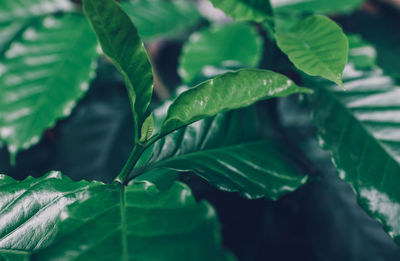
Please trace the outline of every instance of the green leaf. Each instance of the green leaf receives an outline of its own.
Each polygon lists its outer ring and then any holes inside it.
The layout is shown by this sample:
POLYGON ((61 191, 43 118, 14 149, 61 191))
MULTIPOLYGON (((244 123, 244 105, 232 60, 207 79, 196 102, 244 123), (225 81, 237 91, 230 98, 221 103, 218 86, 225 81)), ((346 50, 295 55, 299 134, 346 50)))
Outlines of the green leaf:
POLYGON ((75 182, 57 172, 52 172, 40 178, 34 178, 30 177, 22 181, 17 181, 4 175, 0 175, 0 244, 1 251, 8 250, 18 250, 31 251, 48 246, 55 236, 57 219, 59 215, 65 206, 84 199, 88 197, 101 183, 97 182, 90 183, 86 181, 75 182))
POLYGON ((188 42, 184 46, 179 61, 179 66, 178 71, 181 77, 186 84, 199 83, 198 79, 203 80, 208 79, 231 69, 236 69, 244 67, 257 67, 261 58, 263 41, 253 26, 245 23, 233 23, 222 26, 214 26, 191 35, 188 42))
POLYGON ((195 6, 191 1, 183 0, 130 0, 128 1, 121 2, 121 6, 123 9, 129 16, 137 28, 141 37, 146 41, 150 41, 157 38, 174 37, 178 34, 187 30, 195 26, 201 20, 201 16, 195 6))
POLYGON ((352 63, 356 69, 372 69, 376 64, 377 53, 374 47, 368 43, 367 43, 358 35, 347 35, 349 42, 349 63, 352 63))
POLYGON ((400 182, 400 140, 399 136, 400 130, 400 95, 399 88, 390 77, 383 75, 380 69, 376 69, 369 71, 357 71, 351 65, 345 69, 344 80, 345 92, 325 82, 314 82, 317 90, 312 99, 312 106, 314 117, 314 121, 319 130, 319 135, 323 148, 330 151, 340 177, 351 184, 361 204, 371 216, 379 220, 389 234, 394 238, 396 242, 400 244, 400 194, 399 190, 400 182))
POLYGON ((342 74, 348 58, 348 41, 341 28, 334 22, 327 17, 319 15, 315 15, 306 18, 298 23, 293 29, 288 32, 284 32, 277 29, 276 36, 277 43, 280 49, 286 54, 296 67, 308 74, 314 76, 321 76, 336 83, 342 87, 342 74))
POLYGON ((112 0, 105 0, 101 1, 95 0, 84 0, 83 5, 84 11, 92 26, 96 34, 104 52, 111 60, 123 76, 126 82, 127 89, 130 99, 135 122, 135 134, 138 140, 138 130, 144 120, 144 116, 152 96, 153 80, 152 69, 146 51, 135 27, 116 1, 112 0))
POLYGON ((84 95, 88 88, 89 82, 94 75, 97 55, 96 50, 96 40, 88 24, 82 16, 72 14, 55 17, 49 16, 36 25, 25 28, 21 37, 12 43, 0 61, 0 138, 7 143, 10 152, 13 159, 18 151, 28 148, 39 141, 43 131, 54 125, 57 119, 69 116, 78 99, 84 95))
POLYGON ((385 73, 398 79, 400 79, 400 63, 398 62, 400 58, 400 36, 396 27, 392 26, 398 21, 398 11, 394 8, 382 8, 379 13, 369 12, 360 12, 348 18, 344 22, 344 24, 351 24, 351 29, 354 30, 375 47, 377 51, 377 63, 379 67, 383 69, 385 73))
POLYGON ((0 24, 0 56, 3 56, 4 53, 7 49, 13 40, 14 39, 18 36, 21 31, 23 31, 27 24, 23 21, 17 21, 19 20, 0 24))
POLYGON ((232 260, 231 256, 222 250, 219 234, 219 225, 215 211, 208 203, 203 201, 198 203, 187 186, 181 183, 174 183, 168 190, 160 191, 152 184, 146 181, 132 183, 127 188, 117 183, 101 186, 101 190, 92 193, 84 200, 65 209, 60 216, 60 222, 57 226, 59 232, 52 245, 33 254, 32 260, 173 260, 232 260))
POLYGON ((257 129, 258 120, 252 107, 243 110, 224 113, 194 123, 178 130, 165 137, 154 145, 153 153, 146 165, 136 169, 133 175, 138 175, 142 172, 147 175, 146 171, 159 168, 167 168, 183 172, 192 171, 224 191, 236 191, 248 198, 264 197, 274 200, 287 193, 295 190, 306 182, 307 177, 297 169, 298 166, 291 155, 278 144, 272 141, 262 140, 257 129))
POLYGON ((142 128, 141 129, 141 136, 139 141, 143 143, 145 142, 152 136, 154 128, 154 118, 153 114, 150 114, 146 119, 143 124, 142 128))
POLYGON ((168 113, 160 131, 161 136, 169 133, 179 128, 194 122, 203 118, 213 116, 221 112, 248 106, 258 101, 276 97, 285 97, 292 94, 302 92, 310 92, 309 89, 299 87, 286 77, 280 74, 271 71, 254 69, 243 69, 235 72, 229 72, 208 81, 202 83, 184 92, 178 96, 168 109, 168 113))
POLYGON ((261 22, 268 19, 272 19, 272 9, 269 0, 233 0, 235 1, 229 0, 209 0, 215 7, 220 9, 223 11, 229 16, 238 21, 252 21, 261 22))
POLYGON ((29 253, 27 252, 15 250, 1 250, 0 248, 0 260, 5 261, 28 261, 30 258, 29 253))
POLYGON ((350 13, 361 5, 365 1, 363 0, 310 0, 271 0, 271 4, 275 12, 291 12, 308 13, 333 14, 338 12, 343 13, 350 13))
POLYGON ((26 0, 22 1, 8 0, 2 0, 0 7, 0 23, 6 22, 10 22, 18 20, 24 20, 28 18, 35 17, 48 14, 53 13, 60 11, 68 11, 73 10, 73 2, 66 0, 26 0))

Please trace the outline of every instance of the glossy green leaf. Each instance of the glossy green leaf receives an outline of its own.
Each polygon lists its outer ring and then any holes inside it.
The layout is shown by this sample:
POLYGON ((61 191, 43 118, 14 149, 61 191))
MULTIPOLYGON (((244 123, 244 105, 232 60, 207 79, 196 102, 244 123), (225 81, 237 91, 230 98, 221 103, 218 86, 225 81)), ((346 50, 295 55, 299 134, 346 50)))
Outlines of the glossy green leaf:
POLYGON ((139 174, 153 168, 168 168, 183 172, 192 171, 224 191, 236 191, 248 198, 264 197, 275 200, 284 194, 295 190, 306 182, 307 177, 297 169, 298 166, 291 155, 278 144, 272 141, 262 140, 257 129, 257 118, 252 107, 244 110, 227 112, 196 122, 165 137, 154 145, 153 153, 146 165, 133 171, 135 176, 139 174))
POLYGON ((183 0, 130 0, 128 1, 121 2, 121 6, 123 9, 129 16, 137 28, 141 37, 146 41, 150 41, 157 38, 172 37, 193 27, 200 21, 201 17, 195 6, 191 1, 183 0))
POLYGON ((154 118, 153 114, 150 114, 146 119, 143 124, 141 129, 141 133, 140 142, 145 142, 152 136, 154 128, 154 118))
POLYGON ((340 177, 351 184, 358 197, 360 203, 370 215, 378 219, 393 238, 400 244, 400 194, 399 190, 400 182, 400 140, 399 136, 400 130, 400 93, 398 88, 390 77, 383 75, 380 69, 375 69, 371 71, 359 71, 350 65, 345 71, 344 80, 345 92, 341 91, 338 87, 322 82, 315 83, 317 91, 313 99, 312 105, 314 116, 314 121, 318 128, 322 146, 331 152, 333 159, 340 177))
POLYGON ((134 135, 139 136, 138 129, 144 120, 144 116, 152 96, 153 80, 152 69, 145 49, 136 29, 127 14, 124 13, 118 3, 113 0, 105 0, 101 1, 95 0, 84 0, 83 5, 84 11, 92 26, 96 34, 104 52, 112 61, 123 76, 125 80, 132 107, 135 122, 138 126, 134 135))
POLYGON ((52 172, 41 178, 34 178, 30 177, 22 181, 17 181, 4 175, 0 175, 0 244, 0 251, 9 250, 20 250, 31 251, 48 246, 55 236, 57 219, 59 215, 65 206, 84 199, 88 197, 101 183, 96 182, 90 183, 86 181, 75 182, 57 172, 52 172))
POLYGON ((232 69, 236 69, 246 67, 257 67, 262 55, 262 46, 263 42, 261 37, 252 25, 244 23, 233 23, 222 26, 215 26, 195 33, 190 36, 189 40, 184 46, 179 61, 179 66, 178 71, 181 77, 186 84, 198 83, 198 80, 205 80, 232 69))
POLYGON ((272 5, 275 12, 295 12, 308 13, 333 14, 338 12, 343 13, 350 13, 361 5, 365 0, 306 0, 270 0, 272 5))
POLYGON ((30 17, 36 17, 41 15, 45 15, 50 13, 54 13, 58 11, 68 11, 73 10, 73 2, 66 0, 26 0, 22 1, 8 0, 2 0, 0 7, 0 23, 6 22, 10 22, 18 20, 24 20, 30 17))
POLYGON ((277 30, 276 37, 277 43, 280 49, 286 54, 296 67, 310 75, 317 76, 321 76, 342 86, 342 77, 343 71, 348 59, 348 41, 341 28, 334 22, 327 17, 318 15, 314 15, 306 18, 300 22, 288 32, 277 30))
POLYGON ((272 10, 269 0, 233 0, 235 1, 229 0, 209 0, 215 7, 220 9, 223 11, 229 16, 238 21, 252 21, 261 22, 268 19, 271 19, 272 15, 272 10))
POLYGON ((160 131, 160 135, 164 135, 184 126, 206 117, 213 116, 221 112, 248 106, 258 101, 276 97, 285 97, 295 93, 310 92, 309 89, 299 87, 286 77, 280 74, 271 71, 254 69, 243 69, 235 72, 229 72, 208 81, 202 83, 184 92, 177 97, 168 109, 168 113, 160 131))
POLYGON ((234 260, 231 256, 222 250, 219 235, 219 225, 215 211, 209 204, 203 201, 198 203, 187 186, 181 183, 175 183, 167 191, 159 191, 156 186, 146 181, 133 183, 125 188, 117 183, 102 186, 102 189, 90 194, 84 201, 70 206, 61 213, 58 229, 58 236, 50 247, 34 253, 32 260, 172 260, 234 260))
POLYGON ((89 82, 94 75, 97 55, 96 50, 96 39, 84 17, 77 15, 72 14, 55 17, 49 16, 43 19, 41 23, 25 28, 21 38, 10 45, 0 63, 0 137, 8 146, 13 158, 19 150, 28 148, 39 141, 43 131, 54 125, 57 119, 69 116, 78 99, 84 95, 88 88, 89 82))

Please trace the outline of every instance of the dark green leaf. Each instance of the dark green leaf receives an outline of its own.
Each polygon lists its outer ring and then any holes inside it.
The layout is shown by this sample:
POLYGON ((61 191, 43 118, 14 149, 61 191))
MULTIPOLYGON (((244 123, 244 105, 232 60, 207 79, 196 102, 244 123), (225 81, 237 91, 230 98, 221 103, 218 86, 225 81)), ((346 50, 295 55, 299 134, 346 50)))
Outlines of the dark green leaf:
POLYGON ((243 195, 249 198, 265 197, 275 200, 284 194, 293 191, 306 182, 307 177, 298 171, 291 155, 276 143, 271 141, 261 140, 257 132, 257 121, 251 107, 244 111, 232 111, 196 122, 169 135, 156 143, 153 149, 153 154, 146 166, 135 170, 138 172, 153 168, 168 168, 179 171, 192 171, 223 190, 230 191, 238 191, 243 195))
POLYGON ((258 34, 254 27, 245 23, 233 23, 222 26, 215 26, 196 33, 192 34, 188 42, 184 45, 182 53, 180 58, 178 71, 183 80, 187 84, 191 84, 198 79, 208 79, 217 75, 225 72, 230 69, 237 69, 243 67, 257 67, 262 54, 262 39, 258 34))
POLYGON ((96 39, 84 17, 77 15, 71 14, 58 17, 47 16, 39 25, 25 28, 21 38, 10 45, 0 63, 0 138, 8 144, 9 150, 13 158, 19 150, 28 148, 39 141, 43 131, 47 128, 52 127, 59 118, 69 116, 78 99, 82 97, 89 87, 89 82, 94 75, 94 70, 96 66, 96 39))
POLYGON ((342 78, 343 70, 347 62, 348 56, 348 41, 341 28, 334 22, 327 17, 319 15, 315 15, 306 18, 298 23, 293 29, 288 32, 277 30, 276 37, 277 43, 280 49, 286 54, 296 67, 310 75, 317 76, 321 76, 342 86, 342 78))
POLYGON ((318 90, 313 98, 312 106, 314 113, 314 121, 318 128, 322 146, 331 152, 340 177, 351 184, 361 204, 373 217, 377 218, 392 237, 400 244, 400 195, 399 191, 400 183, 400 140, 399 136, 400 130, 400 96, 399 87, 395 85, 391 78, 383 75, 380 69, 365 72, 356 70, 350 65, 345 71, 344 77, 346 92, 342 91, 338 88, 324 82, 314 83, 318 90))
POLYGON ((172 37, 195 26, 200 21, 201 16, 192 2, 187 0, 129 0, 121 3, 121 7, 130 17, 137 28, 142 38, 147 41, 163 37, 172 37))
POLYGON ((203 83, 182 93, 169 107, 167 116, 160 131, 160 135, 164 135, 184 126, 206 117, 213 116, 221 112, 248 106, 258 101, 276 97, 285 97, 292 94, 302 92, 310 92, 309 89, 299 87, 286 77, 280 74, 271 71, 252 69, 245 69, 234 72, 229 72, 203 83))
POLYGON ((39 251, 33 255, 33 260, 169 260, 173 261, 182 260, 234 260, 231 256, 222 250, 219 235, 219 224, 214 209, 207 203, 203 201, 198 204, 187 186, 181 183, 174 183, 167 191, 159 191, 156 186, 146 181, 138 181, 126 187, 116 183, 109 185, 103 185, 101 189, 89 196, 78 204, 72 205, 63 211, 60 216, 61 221, 58 225, 58 236, 50 247, 39 251))
POLYGON ((128 17, 122 10, 117 2, 113 0, 83 0, 83 6, 84 10, 96 34, 104 52, 113 62, 125 79, 128 92, 132 106, 136 127, 135 135, 138 136, 138 130, 144 120, 144 116, 152 96, 153 80, 152 69, 147 56, 146 51, 136 29, 128 17))
POLYGON ((267 19, 271 19, 272 15, 272 9, 269 0, 233 0, 235 1, 229 0, 210 0, 215 7, 220 9, 226 13, 229 16, 238 21, 252 21, 261 22, 267 19))
POLYGON ((399 18, 398 11, 391 7, 379 8, 379 12, 369 12, 365 10, 362 12, 358 12, 344 21, 344 24, 347 24, 349 30, 354 30, 375 47, 377 51, 377 65, 383 69, 385 73, 400 79, 400 65, 399 61, 400 57, 400 35, 397 27, 392 25, 396 24, 399 18))
POLYGON ((86 181, 74 182, 57 172, 52 172, 38 179, 30 177, 22 181, 17 181, 4 175, 0 175, 0 235, 0 249, 11 250, 20 250, 31 251, 48 246, 55 236, 57 219, 59 215, 65 206, 84 199, 88 197, 102 183, 94 182, 90 183, 86 181))
POLYGON ((348 13, 359 7, 365 0, 271 0, 271 4, 276 12, 295 12, 312 13, 331 14, 341 12, 348 13))

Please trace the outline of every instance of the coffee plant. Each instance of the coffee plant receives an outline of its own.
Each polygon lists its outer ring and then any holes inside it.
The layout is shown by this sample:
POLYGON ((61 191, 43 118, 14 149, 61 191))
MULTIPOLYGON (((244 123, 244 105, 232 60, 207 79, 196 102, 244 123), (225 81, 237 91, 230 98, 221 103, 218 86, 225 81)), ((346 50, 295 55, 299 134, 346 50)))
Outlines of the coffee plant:
POLYGON ((395 27, 400 13, 396 2, 349 0, 326 1, 322 0, 81 0, 3 0, 0 4, 0 173, 0 224, 0 260, 294 260, 400 260, 400 226, 400 99, 399 78, 400 36, 395 27))

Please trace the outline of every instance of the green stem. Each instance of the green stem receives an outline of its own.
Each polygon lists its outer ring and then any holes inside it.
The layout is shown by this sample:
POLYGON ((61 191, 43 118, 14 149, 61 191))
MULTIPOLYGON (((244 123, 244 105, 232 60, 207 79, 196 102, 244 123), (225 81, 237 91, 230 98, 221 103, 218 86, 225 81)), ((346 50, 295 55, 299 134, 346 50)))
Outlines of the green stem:
POLYGON ((136 144, 133 149, 126 163, 121 171, 115 180, 116 181, 122 184, 125 184, 131 172, 142 154, 147 147, 149 146, 145 145, 136 144))

